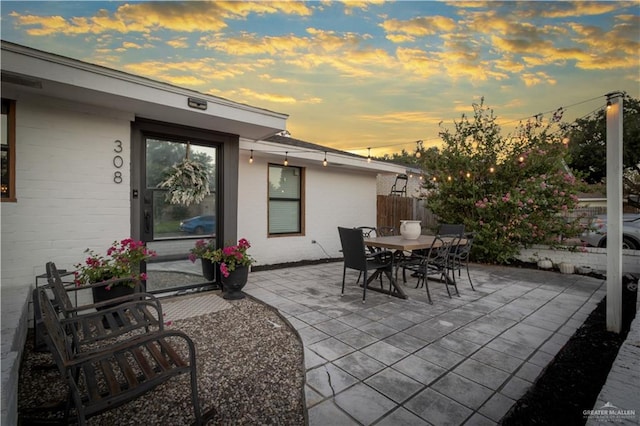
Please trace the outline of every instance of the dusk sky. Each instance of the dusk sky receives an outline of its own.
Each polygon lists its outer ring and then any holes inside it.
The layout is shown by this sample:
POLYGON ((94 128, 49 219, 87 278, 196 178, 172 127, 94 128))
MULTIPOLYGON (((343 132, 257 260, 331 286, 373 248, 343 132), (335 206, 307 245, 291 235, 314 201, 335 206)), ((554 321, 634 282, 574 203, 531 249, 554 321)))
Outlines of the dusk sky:
POLYGON ((450 128, 463 112, 472 115, 472 104, 484 96, 486 104, 493 108, 506 134, 513 124, 542 112, 547 119, 558 107, 566 107, 562 121, 571 121, 606 105, 605 93, 624 90, 634 98, 640 98, 640 2, 478 2, 384 1, 248 2, 203 2, 1 1, 1 39, 45 51, 104 66, 289 115, 287 128, 294 138, 366 155, 369 146, 373 155, 415 149, 415 140, 424 140, 424 147, 440 144, 438 122, 450 128))

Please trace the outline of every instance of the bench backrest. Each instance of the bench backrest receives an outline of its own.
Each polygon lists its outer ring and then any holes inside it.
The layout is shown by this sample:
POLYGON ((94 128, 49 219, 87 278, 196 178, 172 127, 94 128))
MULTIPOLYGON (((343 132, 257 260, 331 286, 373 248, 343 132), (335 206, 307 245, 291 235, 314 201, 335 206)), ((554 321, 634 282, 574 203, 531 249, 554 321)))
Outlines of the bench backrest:
POLYGON ((60 321, 56 311, 44 288, 40 287, 37 291, 37 295, 39 302, 39 306, 42 319, 46 332, 45 338, 49 340, 49 345, 55 362, 63 377, 66 375, 66 366, 68 362, 72 357, 73 352, 64 329, 60 321))

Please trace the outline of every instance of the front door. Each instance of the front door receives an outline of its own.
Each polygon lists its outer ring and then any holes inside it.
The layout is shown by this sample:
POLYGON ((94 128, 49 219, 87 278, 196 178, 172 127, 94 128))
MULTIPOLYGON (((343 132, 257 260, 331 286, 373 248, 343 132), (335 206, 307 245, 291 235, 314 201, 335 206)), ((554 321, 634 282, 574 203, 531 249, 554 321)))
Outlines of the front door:
POLYGON ((140 171, 133 186, 134 234, 139 235, 149 248, 157 252, 157 256, 146 263, 146 291, 153 293, 170 293, 213 288, 217 286, 217 277, 212 281, 208 281, 203 277, 200 259, 193 262, 188 257, 189 251, 198 239, 213 240, 216 247, 222 226, 219 216, 221 196, 218 191, 220 176, 221 145, 205 133, 200 135, 188 131, 183 135, 173 132, 144 131, 144 125, 134 138, 134 157, 139 156, 140 171), (187 155, 192 159, 205 165, 208 172, 210 193, 201 202, 188 204, 171 204, 167 189, 158 187, 172 167, 182 161, 187 155))

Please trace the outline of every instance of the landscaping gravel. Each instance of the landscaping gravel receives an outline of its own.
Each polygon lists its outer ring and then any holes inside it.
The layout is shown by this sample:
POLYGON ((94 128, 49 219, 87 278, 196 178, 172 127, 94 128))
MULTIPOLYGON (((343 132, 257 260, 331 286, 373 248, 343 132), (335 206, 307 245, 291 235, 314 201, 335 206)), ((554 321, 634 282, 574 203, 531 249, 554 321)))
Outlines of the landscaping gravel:
MULTIPOLYGON (((202 411, 212 414, 206 425, 304 425, 305 419, 303 382, 304 378, 303 347, 296 332, 272 309, 250 298, 231 302, 233 308, 173 322, 166 328, 184 331, 194 340, 197 353, 198 381, 202 411)), ((194 420, 190 397, 189 375, 183 375, 169 381, 134 401, 90 419, 89 425, 188 425, 194 420)), ((19 385, 19 408, 22 424, 36 424, 45 417, 60 417, 60 411, 48 410, 51 404, 66 399, 66 387, 57 370, 52 368, 52 357, 47 353, 34 352, 32 339, 28 339, 23 359, 19 385)))

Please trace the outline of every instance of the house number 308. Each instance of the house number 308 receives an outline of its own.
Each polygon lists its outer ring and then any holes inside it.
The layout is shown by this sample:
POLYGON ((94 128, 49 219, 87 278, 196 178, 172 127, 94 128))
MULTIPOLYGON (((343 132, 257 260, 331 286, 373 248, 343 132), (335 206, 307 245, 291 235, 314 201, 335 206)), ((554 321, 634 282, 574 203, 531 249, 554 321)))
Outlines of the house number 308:
POLYGON ((123 150, 122 143, 119 139, 114 141, 115 146, 113 150, 117 154, 113 158, 113 166, 117 169, 114 171, 113 180, 115 184, 121 184, 123 180, 122 173, 119 169, 123 167, 124 161, 121 155, 119 155, 123 150))

